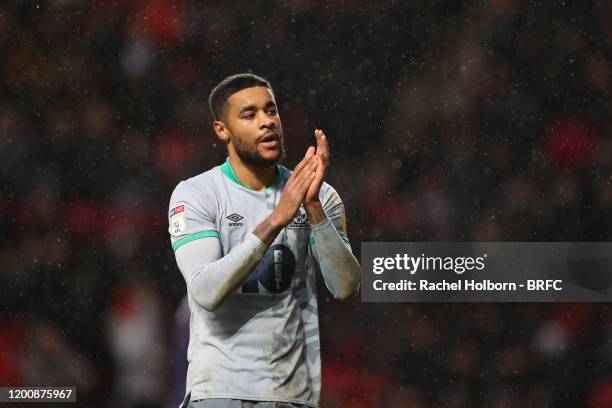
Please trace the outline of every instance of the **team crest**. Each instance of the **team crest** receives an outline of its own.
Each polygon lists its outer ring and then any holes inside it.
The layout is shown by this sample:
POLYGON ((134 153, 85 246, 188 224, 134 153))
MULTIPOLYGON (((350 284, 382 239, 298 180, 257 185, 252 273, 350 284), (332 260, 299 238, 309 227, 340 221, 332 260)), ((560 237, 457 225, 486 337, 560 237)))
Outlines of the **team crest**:
POLYGON ((303 207, 300 207, 297 214, 296 215, 293 220, 288 226, 288 228, 295 229, 303 229, 310 228, 307 215, 303 207))

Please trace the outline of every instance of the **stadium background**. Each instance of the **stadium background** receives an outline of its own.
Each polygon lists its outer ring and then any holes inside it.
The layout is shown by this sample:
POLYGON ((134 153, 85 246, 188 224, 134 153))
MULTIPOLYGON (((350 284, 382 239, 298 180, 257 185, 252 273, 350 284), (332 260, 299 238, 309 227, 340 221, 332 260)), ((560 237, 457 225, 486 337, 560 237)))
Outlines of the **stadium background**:
MULTIPOLYGON (((331 140, 333 159, 329 180, 346 202, 351 240, 358 255, 361 241, 610 241, 612 198, 612 141, 610 134, 612 7, 606 0, 577 2, 500 0, 380 2, 241 1, 228 3, 190 0, 4 1, 0 7, 0 385, 78 385, 79 407, 167 407, 181 359, 176 351, 175 316, 185 290, 168 242, 166 213, 169 194, 178 181, 224 161, 224 148, 213 137, 206 100, 210 88, 228 74, 250 70, 271 80, 280 105, 288 149, 287 165, 291 168, 311 141, 312 128, 323 128, 331 140)), ((321 292, 320 309, 324 375, 323 407, 479 407, 573 407, 612 408, 612 314, 608 304, 362 304, 357 298, 343 304, 321 292)))

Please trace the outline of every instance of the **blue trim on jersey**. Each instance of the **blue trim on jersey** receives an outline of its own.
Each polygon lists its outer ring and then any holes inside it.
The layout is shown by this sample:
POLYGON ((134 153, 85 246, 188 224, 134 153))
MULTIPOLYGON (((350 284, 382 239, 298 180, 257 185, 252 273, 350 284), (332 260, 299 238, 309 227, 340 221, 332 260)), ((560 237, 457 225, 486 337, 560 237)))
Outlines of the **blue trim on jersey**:
MULTIPOLYGON (((253 191, 257 191, 250 188, 241 183, 234 171, 231 165, 230 161, 228 157, 225 163, 220 166, 222 173, 235 183, 243 187, 253 191)), ((276 165, 275 170, 276 168, 276 173, 275 177, 270 185, 266 187, 266 190, 277 186, 280 180, 281 169, 279 165, 276 165)))
POLYGON ((214 237, 219 238, 219 233, 214 230, 208 230, 204 231, 201 231, 182 238, 175 242, 172 246, 175 253, 177 249, 183 245, 192 241, 208 237, 214 237))

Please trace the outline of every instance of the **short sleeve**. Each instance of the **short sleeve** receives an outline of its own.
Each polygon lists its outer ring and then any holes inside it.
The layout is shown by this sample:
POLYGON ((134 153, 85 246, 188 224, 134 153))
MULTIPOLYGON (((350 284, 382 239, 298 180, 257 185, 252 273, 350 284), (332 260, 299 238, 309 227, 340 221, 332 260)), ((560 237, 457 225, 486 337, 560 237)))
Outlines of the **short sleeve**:
POLYGON ((200 189, 193 183, 189 181, 182 181, 176 188, 171 196, 168 215, 169 225, 169 230, 172 246, 174 251, 186 243, 199 239, 212 237, 218 239, 219 235, 217 230, 215 221, 216 217, 216 204, 212 193, 208 194, 200 189))

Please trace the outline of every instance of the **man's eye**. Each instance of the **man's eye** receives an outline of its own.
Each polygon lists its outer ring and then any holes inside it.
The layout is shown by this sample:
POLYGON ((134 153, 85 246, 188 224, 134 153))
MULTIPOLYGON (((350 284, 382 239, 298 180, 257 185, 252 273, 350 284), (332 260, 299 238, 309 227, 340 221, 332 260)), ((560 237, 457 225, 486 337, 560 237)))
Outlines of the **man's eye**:
POLYGON ((277 109, 275 108, 271 108, 268 110, 268 114, 273 116, 277 114, 277 109))
POLYGON ((255 114, 251 112, 250 113, 246 113, 242 115, 242 118, 245 119, 250 119, 254 118, 255 114))

